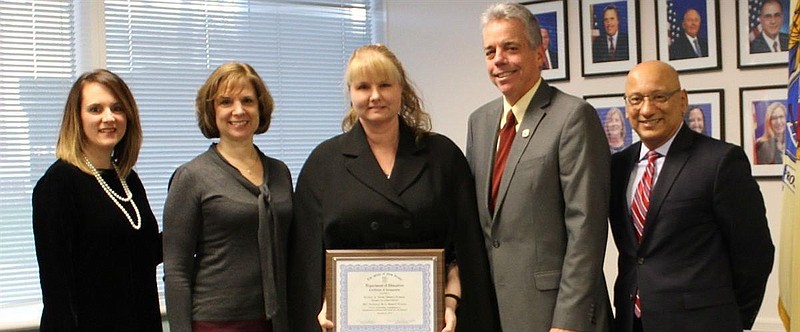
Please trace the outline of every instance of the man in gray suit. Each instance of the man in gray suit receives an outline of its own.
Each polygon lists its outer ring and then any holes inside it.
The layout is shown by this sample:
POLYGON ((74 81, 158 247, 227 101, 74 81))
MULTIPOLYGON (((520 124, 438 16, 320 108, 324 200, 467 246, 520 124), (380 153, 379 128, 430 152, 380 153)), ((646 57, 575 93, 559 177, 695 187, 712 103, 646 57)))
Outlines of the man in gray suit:
POLYGON ((479 107, 470 117, 467 144, 467 157, 476 179, 479 212, 497 294, 503 331, 607 331, 610 324, 609 302, 602 269, 606 243, 609 184, 609 154, 604 132, 594 109, 581 99, 566 94, 540 80, 544 53, 538 22, 526 8, 517 3, 493 4, 482 16, 484 54, 489 77, 504 96, 479 107))

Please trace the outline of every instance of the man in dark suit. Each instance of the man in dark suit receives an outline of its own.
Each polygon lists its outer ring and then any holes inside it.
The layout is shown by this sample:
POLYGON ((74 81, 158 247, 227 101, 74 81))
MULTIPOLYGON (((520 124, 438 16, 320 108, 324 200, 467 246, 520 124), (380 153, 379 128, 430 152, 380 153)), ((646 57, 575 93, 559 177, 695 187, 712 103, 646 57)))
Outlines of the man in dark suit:
POLYGON ((594 40, 592 50, 593 62, 597 63, 601 62, 629 60, 628 34, 619 30, 619 12, 615 5, 610 5, 604 8, 603 13, 604 33, 594 40))
POLYGON ((490 79, 503 95, 479 108, 470 115, 467 142, 467 159, 476 178, 477 203, 495 286, 503 331, 607 331, 610 327, 610 311, 602 268, 607 236, 609 153, 602 127, 594 109, 582 99, 568 95, 549 85, 541 79, 541 66, 544 54, 538 21, 524 6, 514 3, 491 5, 482 16, 485 62, 490 79))
POLYGON ((674 60, 701 57, 708 57, 708 42, 705 38, 701 38, 699 34, 701 23, 701 17, 698 11, 690 8, 684 14, 682 24, 683 32, 669 47, 669 59, 674 60))
POLYGON ((777 0, 766 0, 762 5, 759 18, 763 32, 750 42, 750 54, 787 51, 789 38, 787 34, 779 32, 783 23, 783 15, 781 2, 777 0))
POLYGON ((550 43, 550 35, 548 29, 544 28, 540 28, 540 32, 542 36, 542 46, 545 50, 543 62, 542 69, 558 69, 558 55, 549 47, 550 43))
POLYGON ((761 304, 774 256, 774 250, 766 220, 764 202, 757 183, 751 175, 750 164, 741 148, 691 131, 683 122, 683 114, 687 108, 687 93, 681 89, 677 73, 671 66, 657 60, 639 64, 629 72, 626 82, 626 113, 632 127, 642 140, 612 156, 610 215, 611 228, 619 254, 619 273, 614 289, 614 304, 616 308, 616 330, 624 332, 635 331, 740 331, 751 328, 761 304))

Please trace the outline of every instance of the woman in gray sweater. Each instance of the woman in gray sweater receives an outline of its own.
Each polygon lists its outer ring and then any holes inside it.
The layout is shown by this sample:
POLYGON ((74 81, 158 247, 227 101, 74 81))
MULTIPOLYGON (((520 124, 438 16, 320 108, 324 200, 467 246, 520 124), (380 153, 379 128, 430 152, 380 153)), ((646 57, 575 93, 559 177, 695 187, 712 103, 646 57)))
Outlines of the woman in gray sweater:
POLYGON ((177 169, 172 177, 164 211, 164 251, 167 310, 171 331, 288 331, 286 309, 286 247, 287 231, 292 218, 292 184, 289 170, 283 162, 266 156, 253 143, 254 135, 266 132, 270 123, 273 101, 264 83, 252 67, 242 63, 226 63, 215 70, 199 90, 196 102, 198 125, 206 138, 219 138, 219 143, 212 143, 208 150, 177 169))

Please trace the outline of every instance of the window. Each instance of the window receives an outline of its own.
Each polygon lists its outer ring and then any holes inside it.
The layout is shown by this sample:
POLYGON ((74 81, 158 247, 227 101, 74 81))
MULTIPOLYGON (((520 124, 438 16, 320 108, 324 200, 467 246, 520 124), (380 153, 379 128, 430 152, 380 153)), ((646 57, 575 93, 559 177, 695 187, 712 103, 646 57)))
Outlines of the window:
POLYGON ((372 0, 198 1, 176 1, 106 0, 101 10, 85 19, 74 19, 75 6, 65 1, 15 2, 4 0, 0 5, 0 177, 0 329, 14 322, 25 325, 38 322, 41 305, 37 266, 31 230, 30 195, 35 182, 54 160, 54 148, 67 91, 79 73, 76 63, 97 54, 74 41, 75 31, 85 33, 88 25, 102 26, 105 30, 104 41, 92 43, 105 46, 105 67, 121 76, 131 88, 138 104, 144 132, 144 142, 136 169, 145 185, 152 209, 160 221, 169 178, 176 167, 207 149, 210 142, 198 130, 193 104, 197 89, 217 66, 228 61, 248 62, 257 70, 272 93, 276 105, 270 131, 256 137, 256 143, 265 154, 285 161, 296 178, 306 157, 319 142, 341 132, 340 123, 346 107, 343 96, 342 77, 344 67, 353 49, 374 40, 372 0))
POLYGON ((54 160, 54 148, 66 94, 75 76, 75 54, 73 6, 68 2, 32 2, 2 0, 0 4, 0 328, 4 322, 26 320, 17 324, 38 323, 41 293, 39 288, 38 273, 31 223, 31 194, 37 180, 54 160), (38 310, 33 317, 25 311, 38 310))

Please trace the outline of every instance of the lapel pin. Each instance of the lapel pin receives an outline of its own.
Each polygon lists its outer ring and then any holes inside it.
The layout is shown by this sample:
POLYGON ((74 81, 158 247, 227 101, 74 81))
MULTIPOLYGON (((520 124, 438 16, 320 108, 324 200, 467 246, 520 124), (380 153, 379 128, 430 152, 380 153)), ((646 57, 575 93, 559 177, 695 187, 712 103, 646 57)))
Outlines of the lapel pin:
POLYGON ((522 132, 522 137, 525 138, 529 137, 530 135, 530 130, 528 129, 524 129, 522 132))

